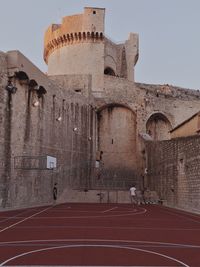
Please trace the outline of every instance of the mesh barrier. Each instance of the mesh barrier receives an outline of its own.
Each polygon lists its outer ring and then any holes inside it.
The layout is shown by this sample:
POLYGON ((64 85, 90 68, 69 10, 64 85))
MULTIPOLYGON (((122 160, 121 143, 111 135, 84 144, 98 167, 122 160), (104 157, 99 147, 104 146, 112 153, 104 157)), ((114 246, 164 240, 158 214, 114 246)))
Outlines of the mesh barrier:
POLYGON ((77 158, 77 160, 73 160, 73 164, 70 166, 70 160, 65 161, 58 165, 57 168, 51 170, 47 170, 46 165, 46 157, 40 156, 42 157, 14 157, 14 168, 17 172, 17 169, 21 171, 21 173, 28 170, 32 172, 26 172, 26 177, 31 176, 34 171, 40 171, 40 173, 50 172, 53 177, 57 180, 63 181, 63 186, 67 186, 74 189, 84 190, 93 189, 110 190, 108 189, 117 190, 127 190, 133 183, 137 184, 136 175, 131 171, 117 169, 105 169, 101 166, 98 168, 95 167, 95 163, 94 161, 77 158), (64 163, 66 162, 66 166, 64 163))
POLYGON ((94 167, 94 163, 84 161, 84 162, 75 165, 70 168, 69 166, 63 167, 58 170, 59 175, 63 176, 68 186, 72 188, 81 190, 88 189, 108 189, 127 190, 133 183, 137 184, 136 175, 131 171, 118 170, 116 174, 115 168, 114 170, 110 169, 104 169, 100 168, 98 169, 94 167))

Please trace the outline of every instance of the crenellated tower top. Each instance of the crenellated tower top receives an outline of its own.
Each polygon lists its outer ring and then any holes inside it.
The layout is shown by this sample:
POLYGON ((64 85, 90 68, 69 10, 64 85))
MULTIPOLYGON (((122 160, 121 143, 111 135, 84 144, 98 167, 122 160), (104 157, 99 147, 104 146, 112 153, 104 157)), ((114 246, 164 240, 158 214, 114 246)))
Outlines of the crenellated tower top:
POLYGON ((109 75, 134 81, 134 67, 138 58, 138 34, 130 33, 129 38, 124 43, 116 44, 104 35, 105 8, 85 7, 83 14, 79 14, 71 16, 64 17, 61 24, 53 24, 46 30, 44 41, 44 59, 48 66, 48 75, 91 75, 92 81, 92 91, 99 91, 103 90, 106 77, 105 75, 109 75))
POLYGON ((85 7, 84 9, 84 13, 75 15, 69 16, 64 17, 61 24, 53 24, 49 26, 45 33, 44 44, 44 60, 48 65, 48 58, 50 54, 61 47, 69 45, 78 43, 91 42, 98 42, 103 40, 104 34, 104 26, 105 8, 101 8, 85 7))

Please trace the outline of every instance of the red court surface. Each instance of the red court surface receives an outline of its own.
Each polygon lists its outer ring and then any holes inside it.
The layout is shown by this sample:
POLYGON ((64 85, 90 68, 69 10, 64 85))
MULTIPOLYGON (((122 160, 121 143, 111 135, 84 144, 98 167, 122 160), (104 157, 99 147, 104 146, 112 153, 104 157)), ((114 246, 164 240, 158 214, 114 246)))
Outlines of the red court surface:
POLYGON ((27 209, 23 210, 0 212, 0 266, 25 266, 29 265, 72 266, 163 266, 161 267, 181 266, 200 267, 200 216, 198 215, 175 210, 161 206, 153 205, 140 206, 135 209, 129 204, 81 204, 72 203, 53 206, 27 209))

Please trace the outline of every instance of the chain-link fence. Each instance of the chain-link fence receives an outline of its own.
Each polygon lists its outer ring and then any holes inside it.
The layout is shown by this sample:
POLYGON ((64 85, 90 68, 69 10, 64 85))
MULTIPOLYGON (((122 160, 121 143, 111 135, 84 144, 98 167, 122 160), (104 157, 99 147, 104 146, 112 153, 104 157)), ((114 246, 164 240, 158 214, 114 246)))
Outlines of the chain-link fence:
POLYGON ((16 158, 14 163, 15 169, 21 170, 21 172, 26 172, 26 177, 33 174, 32 173, 38 170, 40 173, 44 173, 49 172, 53 178, 53 180, 59 181, 64 187, 67 186, 74 189, 87 190, 91 189, 104 190, 127 190, 133 183, 137 185, 137 175, 131 170, 116 168, 105 169, 102 165, 96 168, 95 161, 82 158, 83 159, 78 158, 73 160, 73 164, 71 166, 69 161, 63 161, 62 164, 58 165, 56 169, 49 170, 45 169, 46 163, 46 157, 19 157, 21 158, 16 158), (25 171, 29 169, 29 173, 25 171))
POLYGON ((59 168, 55 171, 59 176, 63 178, 68 186, 74 189, 86 190, 91 189, 99 189, 106 190, 110 189, 117 190, 127 190, 133 183, 137 184, 137 176, 131 169, 131 171, 119 169, 109 169, 97 168, 94 166, 94 162, 88 161, 84 161, 72 166, 63 166, 59 168))

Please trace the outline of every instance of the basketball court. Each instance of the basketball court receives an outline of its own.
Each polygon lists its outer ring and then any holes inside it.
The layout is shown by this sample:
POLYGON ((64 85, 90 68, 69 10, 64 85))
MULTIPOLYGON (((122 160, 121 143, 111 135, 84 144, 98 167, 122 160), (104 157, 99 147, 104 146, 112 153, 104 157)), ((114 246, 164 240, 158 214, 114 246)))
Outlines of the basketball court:
POLYGON ((169 267, 173 266, 200 267, 200 216, 172 209, 157 205, 145 205, 134 208, 129 204, 99 204, 67 203, 59 205, 1 212, 0 215, 0 266, 24 266, 29 265, 39 266, 43 265, 50 266, 140 266, 152 266, 169 267))

